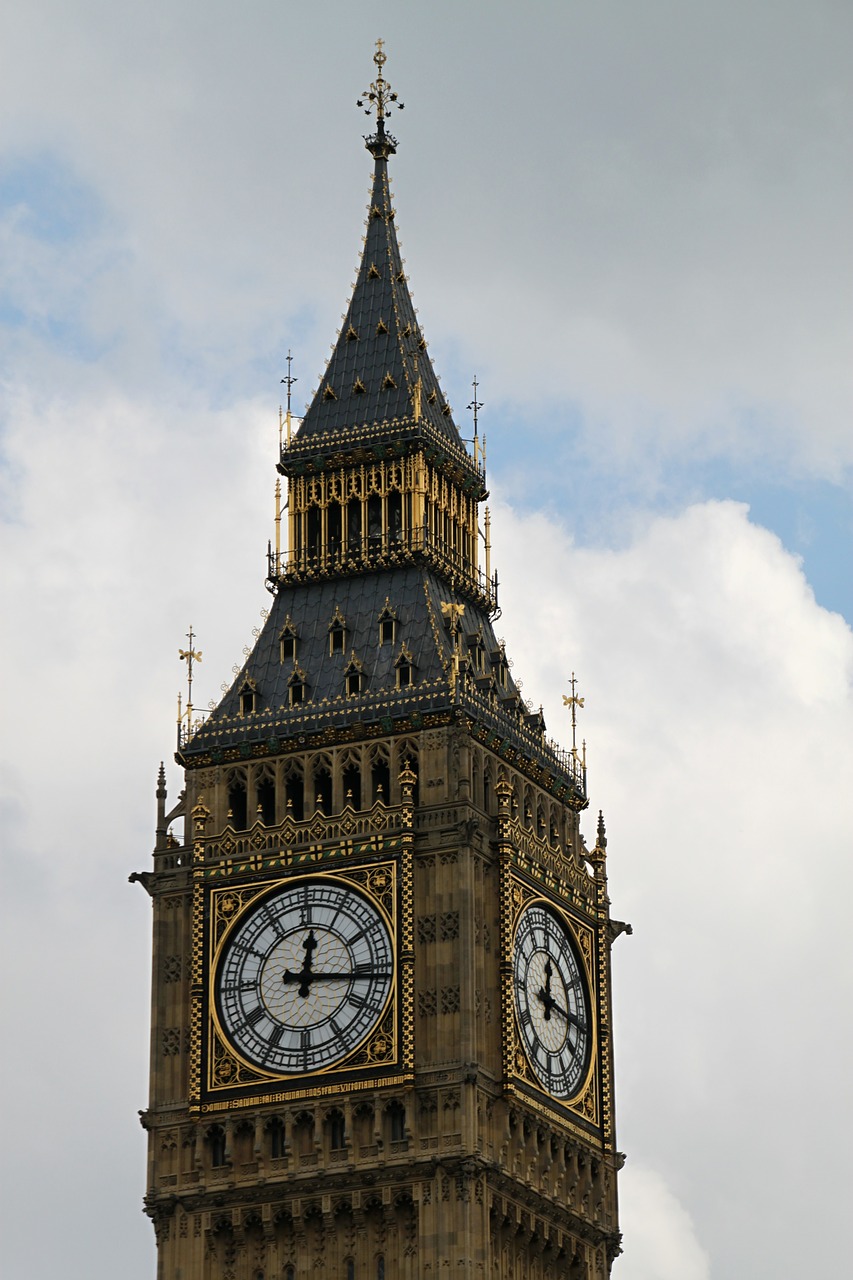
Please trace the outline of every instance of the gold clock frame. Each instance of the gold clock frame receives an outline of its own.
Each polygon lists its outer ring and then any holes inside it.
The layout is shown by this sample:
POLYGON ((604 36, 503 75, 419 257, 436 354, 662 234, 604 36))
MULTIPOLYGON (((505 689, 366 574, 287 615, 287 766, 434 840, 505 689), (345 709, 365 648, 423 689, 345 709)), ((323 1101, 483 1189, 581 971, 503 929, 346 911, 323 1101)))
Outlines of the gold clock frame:
POLYGON ((501 968, 502 1038, 504 1086, 506 1092, 517 1097, 536 1110, 558 1116, 565 1122, 570 1117, 581 1124, 584 1133, 603 1130, 603 1116, 601 1080, 602 1066, 599 1031, 602 994, 598 982, 598 941, 596 927, 569 910, 554 896, 516 874, 510 864, 509 855, 502 857, 501 878, 501 925, 503 962, 501 968), (589 1058, 586 1071, 577 1091, 570 1099, 562 1100, 549 1094, 532 1069, 522 1045, 514 996, 514 947, 516 932, 521 915, 528 907, 540 903, 560 918, 573 942, 587 987, 591 1022, 589 1058))
POLYGON ((401 858, 393 857, 350 864, 345 860, 295 867, 289 874, 223 883, 200 877, 194 885, 194 934, 191 1012, 190 1099, 195 1114, 336 1093, 344 1086, 355 1087, 362 1081, 371 1088, 413 1079, 414 1067, 412 912, 411 857, 407 849, 401 858), (258 1068, 241 1056, 228 1039, 220 1020, 215 997, 216 972, 226 940, 256 903, 281 888, 324 880, 342 884, 366 897, 385 923, 391 943, 394 971, 391 991, 377 1023, 343 1060, 303 1075, 284 1075, 258 1068))

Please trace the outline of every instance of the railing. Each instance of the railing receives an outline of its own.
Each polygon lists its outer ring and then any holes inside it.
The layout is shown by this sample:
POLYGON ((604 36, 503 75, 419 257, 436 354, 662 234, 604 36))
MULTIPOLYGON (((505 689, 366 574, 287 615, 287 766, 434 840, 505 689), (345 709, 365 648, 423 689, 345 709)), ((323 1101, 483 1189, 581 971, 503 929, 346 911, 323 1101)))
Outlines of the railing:
POLYGON ((248 756, 264 744, 273 752, 280 748, 280 739, 293 742, 330 728, 366 727, 385 720, 384 729, 391 734, 395 721, 404 718, 414 719, 414 729, 434 715, 460 710, 494 734, 503 747, 507 744, 548 771, 568 778, 579 793, 586 797, 586 769, 578 755, 523 723, 523 712, 514 712, 500 706, 500 702, 481 694, 470 679, 462 677, 455 682, 455 696, 444 678, 399 690, 366 691, 355 698, 340 697, 291 707, 268 708, 246 717, 213 715, 198 730, 180 740, 179 747, 214 752, 219 746, 244 748, 248 756))
POLYGON ((452 585, 467 594, 472 594, 493 614, 498 612, 498 576, 496 571, 490 578, 456 547, 426 530, 417 529, 354 537, 319 545, 312 549, 302 546, 283 553, 268 549, 268 582, 274 586, 280 583, 335 576, 362 571, 377 571, 424 560, 432 565, 448 578, 452 585))

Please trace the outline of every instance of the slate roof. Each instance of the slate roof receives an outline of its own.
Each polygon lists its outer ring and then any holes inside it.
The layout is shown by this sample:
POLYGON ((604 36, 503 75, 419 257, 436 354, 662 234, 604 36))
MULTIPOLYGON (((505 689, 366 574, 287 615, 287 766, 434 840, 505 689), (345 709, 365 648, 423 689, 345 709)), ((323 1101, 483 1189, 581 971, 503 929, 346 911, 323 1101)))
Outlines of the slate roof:
POLYGON ((399 248, 388 174, 388 155, 395 149, 388 136, 367 138, 367 146, 374 156, 374 175, 362 257, 350 302, 328 365, 293 443, 294 454, 314 443, 329 443, 329 437, 357 434, 360 427, 370 436, 379 424, 414 425, 414 388, 419 376, 421 382, 420 419, 436 436, 467 454, 432 365, 412 301, 399 248))
MULTIPOLYGON (((487 615, 451 589, 429 570, 413 566, 368 575, 280 587, 252 652, 223 699, 188 744, 189 752, 245 741, 249 724, 285 727, 291 720, 330 715, 333 721, 369 720, 415 697, 430 707, 451 705, 452 638, 443 621, 442 602, 464 606, 462 652, 468 653, 468 637, 482 631, 486 652, 497 652, 499 647, 487 615), (345 670, 354 653, 364 672, 364 692, 348 698, 345 691, 345 670), (414 668, 414 684, 410 689, 396 690, 396 663, 404 644, 414 668), (289 682, 296 666, 305 675, 306 701, 298 707, 290 707, 289 682), (337 615, 345 621, 346 641, 343 653, 330 654, 329 627, 337 615), (394 643, 380 644, 379 619, 387 603, 396 618, 394 643), (296 660, 281 661, 280 636, 288 622, 297 635, 296 660), (241 713, 241 694, 248 676, 257 692, 256 713, 247 717, 241 713)), ((510 677, 508 695, 516 693, 510 677)))

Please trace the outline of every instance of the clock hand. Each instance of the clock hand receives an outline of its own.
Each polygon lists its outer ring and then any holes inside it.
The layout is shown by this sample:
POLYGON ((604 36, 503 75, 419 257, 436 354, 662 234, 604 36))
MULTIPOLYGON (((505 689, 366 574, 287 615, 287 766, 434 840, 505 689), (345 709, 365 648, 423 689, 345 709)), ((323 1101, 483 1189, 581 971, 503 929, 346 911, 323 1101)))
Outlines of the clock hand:
MULTIPOLYGON (((575 1025, 580 1032, 586 1032, 587 1028, 586 1024, 583 1020, 573 1013, 562 1008, 553 998, 550 1002, 550 1009, 562 1016, 567 1022, 575 1025)), ((545 1017, 549 1018, 549 1013, 546 1012, 545 1017)))
POLYGON ((288 968, 282 977, 285 983, 296 981, 301 982, 297 993, 303 997, 308 997, 310 990, 310 982, 315 976, 311 969, 313 952, 318 946, 313 930, 310 930, 303 945, 305 952, 305 959, 302 970, 294 975, 288 968))
MULTIPOLYGON (((336 980, 345 981, 371 979, 389 976, 389 970, 362 970, 355 972, 311 971, 309 975, 311 981, 326 980, 336 980)), ((286 983, 290 983, 303 979, 304 973, 294 973, 287 968, 282 976, 282 980, 286 983)))
POLYGON ((546 980, 544 990, 542 987, 537 994, 539 999, 543 1004, 545 1009, 544 1013, 544 1017, 546 1021, 550 1020, 551 1010, 554 1007, 555 1003, 551 995, 551 984, 553 971, 551 964, 550 957, 547 957, 544 971, 546 980))

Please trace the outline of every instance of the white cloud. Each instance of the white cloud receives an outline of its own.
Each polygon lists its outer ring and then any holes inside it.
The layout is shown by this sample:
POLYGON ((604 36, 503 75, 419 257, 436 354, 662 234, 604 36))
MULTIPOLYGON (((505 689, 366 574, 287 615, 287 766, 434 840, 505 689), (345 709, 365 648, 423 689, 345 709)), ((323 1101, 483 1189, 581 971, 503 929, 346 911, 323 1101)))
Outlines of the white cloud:
POLYGON ((695 1228, 690 1216, 659 1174, 649 1169, 632 1167, 629 1163, 623 1172, 620 1184, 621 1226, 626 1242, 626 1251, 613 1270, 619 1280, 710 1280, 709 1259, 696 1237, 695 1228))
POLYGON ((692 1217, 717 1274, 733 1256, 752 1280, 807 1271, 814 1265, 813 1242, 752 1232, 748 1222, 776 1223, 796 1205, 824 1234, 828 1269, 843 1266, 831 1239, 850 1184, 845 1153, 853 1134, 846 1070, 853 1034, 839 1015, 853 987, 845 918, 853 884, 848 855, 853 829, 853 635, 842 618, 817 607, 797 561, 737 503, 705 503, 640 527, 622 552, 579 549, 545 517, 521 518, 499 503, 494 525, 497 562, 504 580, 505 631, 528 695, 546 694, 546 719, 565 742, 569 726, 558 699, 573 668, 586 698, 580 730, 589 739, 591 811, 604 807, 610 839, 610 883, 614 914, 634 923, 634 937, 619 940, 614 951, 620 1144, 642 1165, 658 1169, 692 1217), (819 1120, 832 1107, 835 1136, 829 1142, 819 1120))

